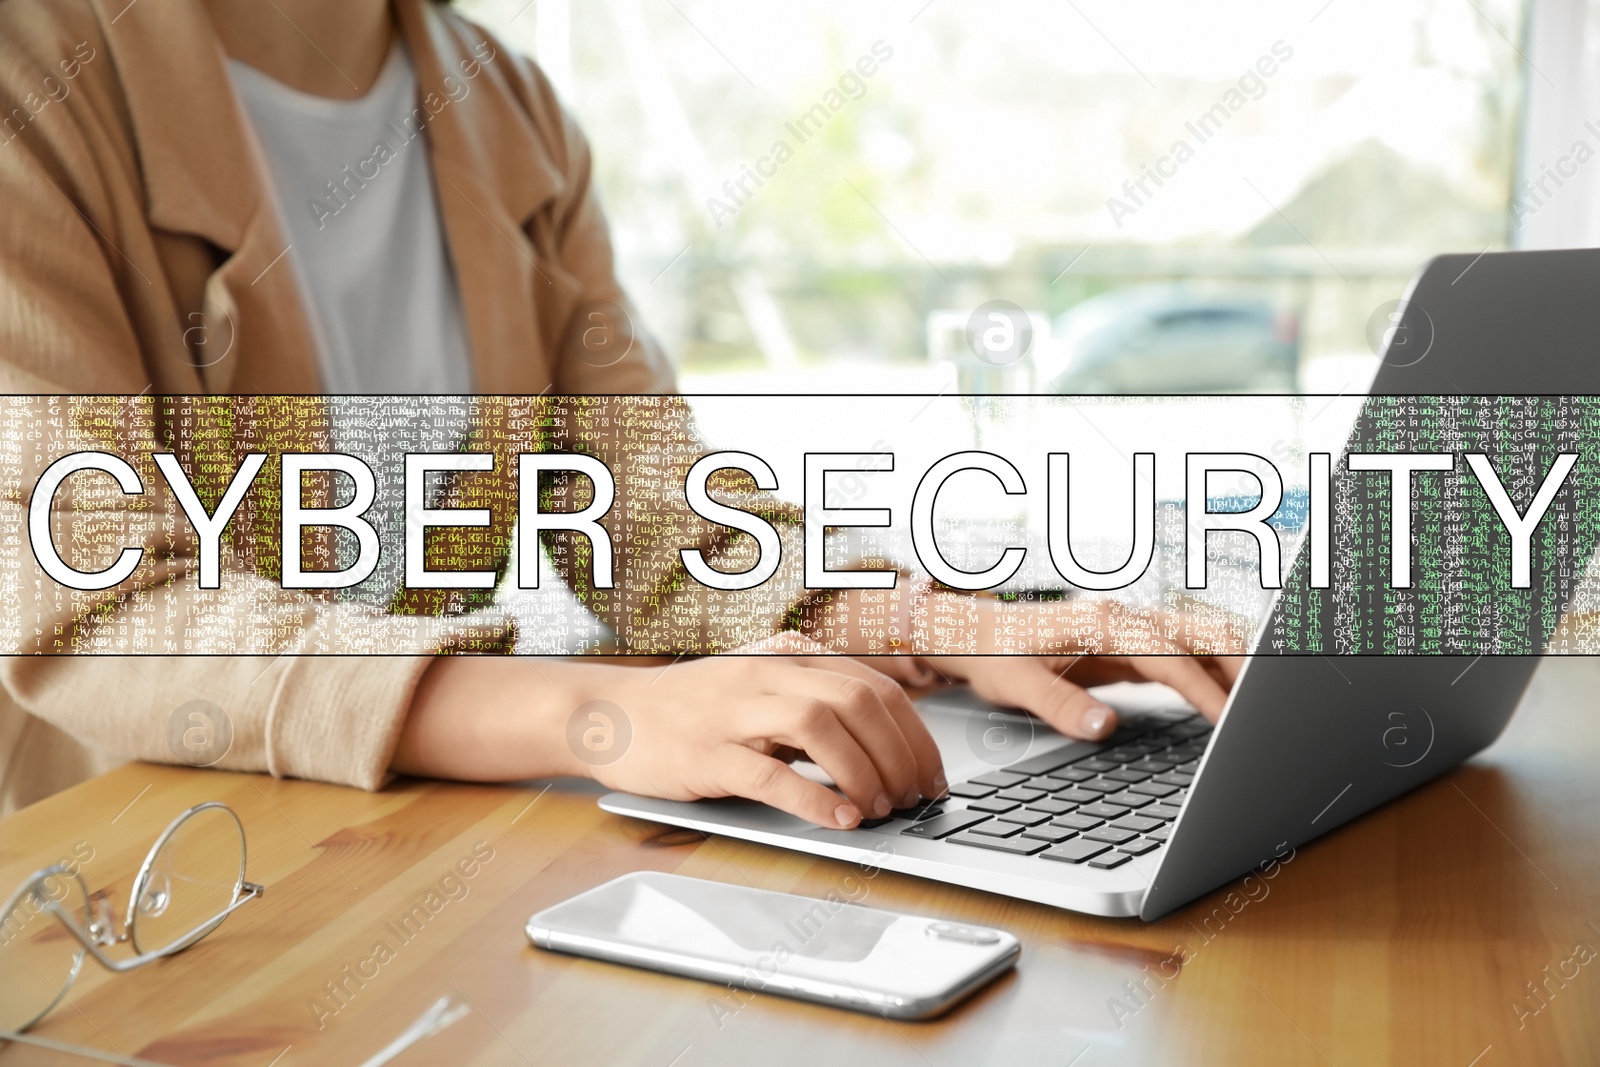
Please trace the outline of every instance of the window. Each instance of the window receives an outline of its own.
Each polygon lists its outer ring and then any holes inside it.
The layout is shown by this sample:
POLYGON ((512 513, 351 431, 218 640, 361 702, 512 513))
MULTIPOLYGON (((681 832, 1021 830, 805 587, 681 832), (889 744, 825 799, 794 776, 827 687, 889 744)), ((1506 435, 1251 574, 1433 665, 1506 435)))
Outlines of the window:
POLYGON ((1216 0, 1210 3, 1023 0, 752 5, 730 0, 476 0, 464 10, 539 57, 589 132, 628 287, 680 365, 686 390, 816 388, 847 365, 858 389, 937 391, 952 381, 965 354, 930 341, 931 325, 1002 298, 1046 323, 1025 362, 1028 375, 996 387, 1041 386, 1039 367, 1066 359, 1063 315, 1101 294, 1135 292, 1128 305, 1168 304, 1222 344, 1291 345, 1295 384, 1335 392, 1371 361, 1368 320, 1432 253, 1504 247, 1522 81, 1518 50, 1523 12, 1516 0, 1463 4, 1429 0, 1216 0))

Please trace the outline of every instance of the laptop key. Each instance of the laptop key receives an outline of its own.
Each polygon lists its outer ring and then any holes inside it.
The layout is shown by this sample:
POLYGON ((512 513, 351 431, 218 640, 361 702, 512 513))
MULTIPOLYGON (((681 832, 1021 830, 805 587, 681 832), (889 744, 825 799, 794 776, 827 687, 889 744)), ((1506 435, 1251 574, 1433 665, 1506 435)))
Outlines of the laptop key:
POLYGON ((995 793, 998 787, 971 782, 949 785, 949 794, 956 797, 975 799, 989 796, 995 793))
POLYGON ((1043 858, 1070 863, 1080 863, 1109 851, 1109 846, 1099 842, 1084 840, 1080 838, 1062 843, 1042 853, 1043 858))
POLYGON ((1089 791, 1100 794, 1118 792, 1125 788, 1127 784, 1102 777, 1074 785, 1074 789, 1089 791))
POLYGON ((1120 818, 1128 813, 1128 809, 1122 807, 1100 803, 1081 806, 1075 814, 1104 820, 1120 818))
POLYGON ((1117 768, 1119 764, 1098 758, 1079 761, 1069 769, 1099 773, 1109 771, 1117 768))
POLYGON ((1159 829, 1150 831, 1147 836, 1151 839, 1160 842, 1164 842, 1168 840, 1172 829, 1168 826, 1164 826, 1159 829))
POLYGON ((1176 820, 1181 811, 1180 807, 1164 804, 1154 804, 1139 810, 1142 816, 1159 819, 1169 822, 1176 820))
POLYGON ((1199 759, 1193 759, 1178 765, 1177 770, 1182 773, 1195 774, 1198 769, 1199 759))
POLYGON ((1039 799, 1047 795, 1045 791, 1020 786, 1005 789, 997 794, 998 798, 1023 802, 1028 802, 1039 799))
POLYGON ((971 801, 968 805, 968 810, 982 812, 990 814, 1002 814, 1020 808, 1020 803, 1016 801, 1000 799, 996 797, 971 801))
POLYGON ((1024 787, 1037 789, 1047 792, 1053 792, 1059 789, 1066 788, 1072 784, 1071 780, 1045 775, 1032 777, 1020 784, 1024 787))
POLYGON ((942 810, 936 802, 923 806, 909 808, 893 809, 889 815, 879 818, 864 818, 858 825, 857 829, 874 829, 896 820, 921 820, 942 814, 942 810))
POLYGON ((1144 833, 1161 828, 1164 824, 1161 820, 1135 815, 1128 815, 1111 824, 1114 828, 1132 831, 1138 833, 1144 833))
POLYGON ((1153 798, 1130 790, 1102 798, 1104 803, 1137 809, 1153 803, 1153 798))
POLYGON ((1100 792, 1072 788, 1057 791, 1053 796, 1056 800, 1073 804, 1090 804, 1098 802, 1101 796, 1100 792))
POLYGON ((1133 831, 1116 829, 1112 826, 1104 826, 1082 833, 1085 839, 1102 842, 1113 845, 1119 845, 1140 836, 1133 831))
POLYGON ((1005 813, 997 817, 1001 821, 1022 826, 1031 826, 1047 821, 1052 815, 1047 812, 1041 812, 1025 808, 1013 812, 1005 813))
POLYGON ((1127 783, 1136 783, 1146 781, 1152 777, 1151 772, 1143 772, 1131 769, 1131 765, 1122 767, 1114 771, 1106 772, 1104 777, 1111 780, 1127 783))
POLYGON ((1066 814, 1076 809, 1077 804, 1054 798, 1045 798, 1026 804, 1027 809, 1054 815, 1066 814))
POLYGON ((992 786, 998 789, 1008 788, 1026 780, 1028 775, 1002 770, 997 770, 973 777, 970 782, 983 786, 992 786))
POLYGON ((1057 844, 1078 836, 1078 831, 1050 826, 1036 826, 1024 830, 1020 836, 1026 838, 1031 838, 1057 844))
POLYGON ((1140 735, 1141 731, 1131 729, 1123 724, 1109 738, 1099 742, 1075 741, 1035 757, 1031 757, 1010 766, 1005 770, 1031 776, 1051 773, 1057 769, 1096 755, 1107 748, 1127 742, 1140 735))
POLYGON ((933 814, 942 814, 942 800, 920 804, 910 807, 893 809, 890 818, 900 818, 919 821, 933 814))
POLYGON ((1160 758, 1162 754, 1148 756, 1134 763, 1124 765, 1124 769, 1136 771, 1148 774, 1159 774, 1173 770, 1177 765, 1177 761, 1160 758))
POLYGON ((1176 786, 1181 788, 1191 785, 1193 781, 1193 774, 1178 772, 1168 772, 1154 776, 1153 780, 1158 783, 1176 786))
POLYGON ((1179 792, 1179 787, 1157 783, 1152 781, 1135 784, 1129 788, 1133 791, 1159 798, 1164 798, 1179 792))
POLYGON ((962 832, 944 839, 949 843, 978 847, 1020 855, 1031 855, 1049 847, 1049 843, 1042 840, 1018 837, 1014 838, 1000 838, 972 833, 962 832))
POLYGON ((1132 857, 1125 853, 1118 851, 1102 854, 1088 861, 1088 866, 1101 869, 1113 869, 1129 861, 1132 857))
POLYGON ((994 837, 1009 837, 1017 835, 1024 827, 1020 824, 993 819, 977 824, 964 833, 974 833, 994 837))
POLYGON ((1149 853, 1162 846, 1162 842, 1145 838, 1128 842, 1118 846, 1118 851, 1135 856, 1141 856, 1149 853))
POLYGON ((1079 831, 1088 830, 1103 824, 1104 819, 1092 817, 1084 814, 1082 808, 1077 812, 1057 817, 1051 820, 1050 825, 1054 827, 1079 831))
POLYGON ((904 835, 938 839, 985 821, 989 816, 984 813, 969 810, 950 812, 916 823, 900 832, 904 835))

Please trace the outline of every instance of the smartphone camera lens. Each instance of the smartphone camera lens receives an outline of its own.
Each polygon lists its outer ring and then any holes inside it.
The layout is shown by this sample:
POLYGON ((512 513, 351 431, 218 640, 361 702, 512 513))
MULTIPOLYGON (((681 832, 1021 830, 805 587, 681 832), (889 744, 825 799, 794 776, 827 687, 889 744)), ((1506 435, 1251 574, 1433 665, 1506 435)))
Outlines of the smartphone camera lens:
POLYGON ((937 922, 927 926, 927 935, 943 939, 977 945, 992 944, 999 941, 1002 935, 997 931, 986 928, 946 922, 937 922))

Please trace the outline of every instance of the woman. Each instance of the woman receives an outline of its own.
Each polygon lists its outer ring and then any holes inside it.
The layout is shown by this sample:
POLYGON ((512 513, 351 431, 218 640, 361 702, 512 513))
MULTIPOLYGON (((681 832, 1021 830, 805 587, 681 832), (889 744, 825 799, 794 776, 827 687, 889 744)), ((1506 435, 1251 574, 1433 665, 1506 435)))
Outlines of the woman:
MULTIPOLYGON (((89 572, 108 564, 107 546, 144 545, 144 563, 117 588, 82 594, 50 582, 16 549, 9 579, 27 598, 13 622, 13 652, 115 651, 164 654, 162 660, 88 655, 5 659, 0 734, 7 746, 6 802, 23 803, 91 770, 80 743, 121 756, 172 761, 186 701, 220 706, 232 733, 219 765, 377 788, 391 771, 486 781, 581 773, 622 789, 676 798, 747 795, 825 826, 846 827, 946 789, 938 753, 897 682, 967 679, 986 697, 1029 709, 1073 737, 1104 737, 1115 716, 1076 684, 1139 676, 1166 681, 1214 716, 1237 669, 1232 660, 1197 656, 1160 621, 1089 602, 1020 606, 915 588, 811 598, 791 565, 758 590, 707 605, 695 583, 680 581, 679 547, 697 547, 722 570, 747 567, 750 544, 686 512, 655 479, 628 479, 645 446, 615 428, 644 418, 658 429, 648 461, 681 472, 701 450, 665 358, 641 330, 617 282, 586 143, 536 68, 445 7, 420 0, 7 0, 0 16, 0 389, 45 398, 12 404, 47 429, 45 439, 19 458, 0 515, 17 540, 40 463, 85 447, 116 451, 159 486, 149 454, 172 450, 190 470, 234 467, 245 452, 329 451, 354 425, 333 393, 483 393, 447 444, 496 452, 496 471, 451 480, 449 507, 502 503, 516 452, 561 449, 600 455, 619 476, 610 529, 643 509, 667 531, 630 555, 616 595, 593 597, 578 546, 550 537, 551 556, 631 652, 788 652, 789 658, 706 657, 655 670, 595 662, 430 654, 506 647, 510 625, 483 605, 486 592, 405 590, 379 580, 352 599, 281 588, 281 561, 256 533, 275 529, 274 487, 255 493, 233 521, 219 588, 199 588, 195 537, 169 496, 132 497, 81 477, 55 499, 57 550, 89 572), (596 700, 623 712, 632 738, 622 758, 596 766, 567 735, 596 700), (825 656, 808 634, 852 655, 908 650, 861 637, 866 620, 976 655, 938 658, 825 656), (1092 631, 1161 655, 1143 659, 1066 657, 1092 631), (800 751, 831 773, 843 796, 793 772, 781 758, 800 751), (583 345, 598 314, 622 360, 592 360, 583 345), (999 632, 1020 633, 1031 658, 987 657, 999 632), (564 416, 535 399, 545 394, 603 396, 564 416), (64 394, 122 394, 123 400, 72 400, 57 419, 64 394)), ((503 568, 511 508, 495 507, 492 528, 455 531, 434 554, 461 570, 503 568)), ((549 488, 581 506, 587 485, 571 476, 549 488)), ((766 501, 793 538, 800 517, 766 501)))

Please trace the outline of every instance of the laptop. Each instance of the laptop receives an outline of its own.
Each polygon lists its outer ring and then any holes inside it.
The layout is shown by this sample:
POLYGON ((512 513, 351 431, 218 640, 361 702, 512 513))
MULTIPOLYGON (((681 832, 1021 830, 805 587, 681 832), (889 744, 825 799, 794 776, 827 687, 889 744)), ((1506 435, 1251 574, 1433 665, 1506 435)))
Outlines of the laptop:
MULTIPOLYGON (((917 704, 944 757, 950 797, 845 831, 824 829, 753 802, 734 799, 684 803, 611 792, 599 801, 610 812, 886 869, 1095 915, 1154 919, 1243 875, 1290 861, 1296 849, 1466 761, 1492 743, 1505 726, 1538 665, 1539 655, 1278 655, 1295 584, 1304 585, 1304 545, 1215 728, 1158 687, 1121 686, 1100 693, 1120 714, 1119 728, 1103 742, 1069 740, 1023 712, 987 705, 963 687, 935 693, 917 704)), ((1590 343, 1600 332, 1600 249, 1441 256, 1414 278, 1393 320, 1372 397, 1597 393, 1590 343)), ((1594 549, 1588 523, 1570 523, 1565 566, 1534 556, 1547 610, 1528 622, 1519 647, 1537 654, 1573 592, 1594 549)), ((1351 434, 1349 450, 1405 452, 1373 422, 1371 399, 1351 434)), ((1351 483, 1368 507, 1387 507, 1388 480, 1367 476, 1351 483)), ((1360 565, 1387 580, 1388 553, 1360 565)), ((1576 510, 1574 495, 1565 488, 1552 509, 1576 510)), ((1334 611, 1325 607, 1308 625, 1330 627, 1334 611)))

